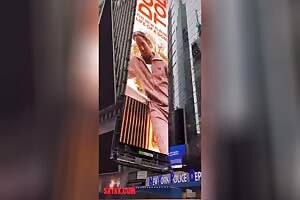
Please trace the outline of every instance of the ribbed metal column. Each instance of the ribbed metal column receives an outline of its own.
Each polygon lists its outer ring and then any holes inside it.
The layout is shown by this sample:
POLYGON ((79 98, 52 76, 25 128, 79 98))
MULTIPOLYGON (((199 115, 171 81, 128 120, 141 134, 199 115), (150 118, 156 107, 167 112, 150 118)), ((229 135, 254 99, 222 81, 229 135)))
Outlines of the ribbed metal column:
POLYGON ((137 2, 136 0, 114 0, 112 6, 112 19, 113 23, 112 28, 114 50, 114 68, 115 72, 116 94, 116 98, 125 93, 127 77, 127 73, 128 63, 130 56, 130 50, 132 38, 133 25, 134 23, 136 6, 137 2))
MULTIPOLYGON (((129 58, 130 54, 131 40, 133 28, 136 6, 137 0, 112 0, 111 5, 112 29, 113 51, 114 72, 115 94, 117 98, 121 95, 125 93, 126 84, 127 78, 127 71, 129 58)), ((100 123, 105 121, 109 118, 118 115, 121 111, 119 107, 114 107, 114 109, 106 109, 100 112, 100 123)))

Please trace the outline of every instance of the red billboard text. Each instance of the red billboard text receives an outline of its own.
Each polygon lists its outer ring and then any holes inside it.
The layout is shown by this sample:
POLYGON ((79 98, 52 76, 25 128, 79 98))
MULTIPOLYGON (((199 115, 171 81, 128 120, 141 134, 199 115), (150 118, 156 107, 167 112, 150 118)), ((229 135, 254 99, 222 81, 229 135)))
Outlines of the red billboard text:
POLYGON ((166 0, 143 0, 138 6, 138 11, 141 13, 150 20, 154 22, 156 24, 160 24, 166 27, 166 25, 163 21, 167 16, 166 10, 167 5, 166 0), (151 8, 155 7, 154 8, 154 9, 151 8))

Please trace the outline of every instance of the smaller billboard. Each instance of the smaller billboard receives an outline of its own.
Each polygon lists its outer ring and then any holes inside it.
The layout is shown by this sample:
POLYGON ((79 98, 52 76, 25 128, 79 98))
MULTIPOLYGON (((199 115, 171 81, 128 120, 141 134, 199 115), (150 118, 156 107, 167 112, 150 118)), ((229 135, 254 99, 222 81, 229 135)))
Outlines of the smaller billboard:
POLYGON ((183 163, 182 164, 183 156, 184 158, 186 152, 186 148, 185 145, 178 145, 174 146, 171 146, 169 149, 169 155, 168 157, 172 168, 181 168, 183 163))

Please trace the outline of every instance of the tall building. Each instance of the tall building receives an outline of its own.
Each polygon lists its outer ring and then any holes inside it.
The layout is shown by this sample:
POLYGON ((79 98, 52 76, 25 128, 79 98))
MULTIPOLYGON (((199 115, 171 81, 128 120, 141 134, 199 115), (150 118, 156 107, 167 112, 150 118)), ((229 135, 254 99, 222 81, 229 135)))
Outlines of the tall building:
POLYGON ((170 131, 173 130, 175 133, 177 124, 174 119, 175 119, 174 115, 177 109, 184 109, 184 128, 185 142, 188 147, 188 151, 192 151, 196 154, 199 154, 200 148, 199 143, 200 135, 200 112, 201 114, 200 103, 201 96, 200 85, 200 27, 201 21, 200 14, 200 0, 169 0, 169 52, 170 90, 169 88, 171 98, 170 101, 170 122, 171 126, 170 131))
MULTIPOLYGON (((99 68, 100 74, 99 92, 100 96, 99 101, 100 122, 99 135, 106 134, 112 134, 117 129, 116 127, 120 124, 122 109, 122 105, 118 102, 121 102, 125 91, 127 79, 127 68, 130 57, 130 53, 132 38, 137 2, 137 0, 100 0, 99 5, 100 10, 99 13, 100 47, 100 64, 99 68)), ((120 186, 124 187, 127 182, 127 174, 138 169, 122 166, 120 166, 119 171, 112 175, 111 173, 105 174, 100 174, 100 183, 101 187, 105 187, 105 182, 109 182, 112 176, 113 177, 121 180, 120 186)), ((109 153, 111 149, 99 150, 109 153)), ((115 137, 116 133, 112 136, 115 137)))
MULTIPOLYGON (((99 0, 99 19, 100 41, 99 80, 100 78, 99 89, 99 110, 100 114, 99 119, 100 122, 99 135, 106 134, 112 134, 121 111, 117 104, 117 100, 124 91, 126 84, 127 71, 126 69, 128 65, 131 41, 131 37, 133 28, 136 4, 136 0, 99 0)), ((131 170, 120 166, 119 167, 119 173, 109 173, 101 174, 100 182, 101 188, 109 186, 104 184, 112 179, 119 178, 121 187, 125 186, 127 182, 127 175, 131 170)), ((110 154, 111 149, 100 149, 100 151, 110 154)))
POLYGON ((112 27, 114 59, 115 81, 116 97, 118 97, 125 92, 127 77, 127 68, 130 57, 130 49, 135 15, 137 0, 112 0, 112 18, 113 20, 112 27))
MULTIPOLYGON (((103 4, 99 19, 100 23, 100 92, 100 123, 99 134, 103 134, 102 138, 114 131, 117 133, 118 126, 121 114, 121 109, 119 102, 123 97, 124 91, 126 87, 127 72, 127 68, 129 60, 136 6, 137 0, 105 0, 103 4), (106 26, 103 31, 101 26, 106 26)), ((171 58, 176 54, 176 59, 169 59, 169 64, 172 70, 169 70, 170 80, 169 85, 174 85, 177 87, 169 87, 170 101, 170 110, 174 111, 176 107, 181 108, 185 111, 185 118, 187 122, 186 130, 187 134, 196 135, 197 133, 195 126, 194 102, 193 93, 193 87, 191 67, 193 60, 190 60, 191 50, 188 32, 187 9, 185 5, 180 1, 176 1, 177 10, 176 18, 170 17, 169 22, 178 24, 177 32, 172 25, 168 27, 170 33, 175 32, 169 41, 169 57, 171 58)), ((133 165, 128 165, 128 167, 119 167, 117 172, 113 174, 102 174, 100 178, 100 188, 107 187, 113 182, 120 182, 120 187, 125 187, 128 182, 129 185, 142 184, 137 181, 137 169, 129 168, 133 165), (132 173, 135 176, 132 178, 132 173)), ((140 162, 144 160, 135 159, 135 157, 130 157, 136 162, 140 162)), ((170 126, 171 131, 176 131, 176 128, 170 126)), ((160 160, 156 160, 155 165, 159 164, 160 160)), ((171 9, 168 12, 174 14, 171 9)), ((146 175, 152 175, 148 171, 146 175)), ((109 152, 109 149, 103 150, 109 152)), ((105 168, 108 172, 110 169, 105 168)), ((106 144, 108 149, 110 146, 106 144)), ((149 159, 153 160, 157 158, 149 159)))
POLYGON ((200 134, 200 107, 201 109, 200 102, 201 98, 200 93, 201 95, 201 91, 200 82, 201 84, 200 75, 200 60, 199 56, 200 50, 200 38, 201 16, 201 0, 182 0, 185 5, 186 5, 187 21, 188 34, 189 42, 189 49, 191 64, 192 83, 193 91, 193 95, 195 114, 195 123, 197 134, 200 134))
MULTIPOLYGON (((115 117, 119 115, 121 111, 117 105, 117 100, 124 92, 126 85, 127 69, 130 53, 131 38, 132 34, 136 4, 136 0, 106 0, 103 7, 102 16, 100 19, 100 60, 100 92, 99 90, 100 98, 100 123, 102 127, 109 121, 115 121, 115 117), (107 99, 112 95, 114 99, 106 103, 107 99), (101 29, 101 25, 105 26, 102 32, 101 29), (105 23, 109 23, 106 27, 105 23), (106 15, 104 19, 104 14, 106 15)), ((114 128, 115 123, 110 123, 112 128, 114 128)))

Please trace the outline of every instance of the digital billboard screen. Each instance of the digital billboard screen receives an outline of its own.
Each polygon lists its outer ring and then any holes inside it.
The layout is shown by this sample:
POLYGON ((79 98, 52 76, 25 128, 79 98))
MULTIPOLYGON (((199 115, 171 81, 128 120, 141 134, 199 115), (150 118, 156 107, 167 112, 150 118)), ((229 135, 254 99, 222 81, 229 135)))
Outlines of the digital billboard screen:
POLYGON ((185 145, 177 145, 175 146, 171 146, 169 149, 169 156, 168 156, 171 166, 171 168, 182 168, 183 161, 182 161, 186 151, 186 149, 185 145))
POLYGON ((168 27, 167 4, 167 0, 137 0, 137 3, 133 30, 127 81, 123 111, 122 123, 120 137, 120 142, 152 151, 167 155, 169 151, 168 138, 168 116, 169 112, 168 97, 168 59, 167 55, 168 45, 168 27))

